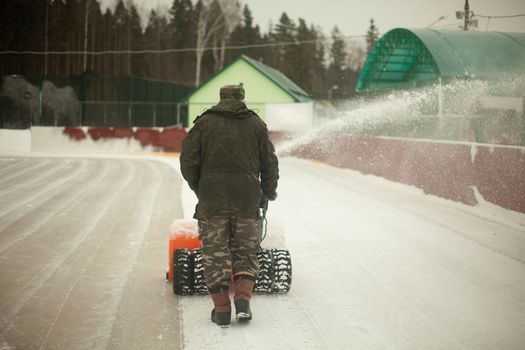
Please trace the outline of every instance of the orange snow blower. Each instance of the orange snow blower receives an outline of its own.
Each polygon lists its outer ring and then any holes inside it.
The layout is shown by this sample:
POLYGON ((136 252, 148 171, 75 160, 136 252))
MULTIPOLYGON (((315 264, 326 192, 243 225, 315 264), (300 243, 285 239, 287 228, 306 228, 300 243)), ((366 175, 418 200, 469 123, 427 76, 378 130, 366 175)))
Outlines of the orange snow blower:
MULTIPOLYGON (((204 281, 204 273, 197 221, 193 219, 180 219, 174 221, 169 228, 169 247, 168 254, 169 264, 166 274, 166 280, 172 282, 174 293, 178 295, 209 294, 204 281)), ((272 247, 260 247, 257 253, 260 269, 255 283, 254 292, 263 293, 286 293, 290 290, 292 278, 291 254, 287 249, 272 247)), ((265 239, 268 227, 266 217, 268 202, 262 200, 259 212, 259 224, 258 231, 260 244, 265 239)))

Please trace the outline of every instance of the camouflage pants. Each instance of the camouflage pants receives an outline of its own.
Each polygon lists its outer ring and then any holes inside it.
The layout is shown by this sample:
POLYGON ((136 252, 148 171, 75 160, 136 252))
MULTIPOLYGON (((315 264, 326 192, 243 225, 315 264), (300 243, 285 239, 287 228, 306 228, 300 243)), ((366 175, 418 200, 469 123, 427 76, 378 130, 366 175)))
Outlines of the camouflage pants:
POLYGON ((258 236, 257 232, 258 228, 258 221, 254 219, 220 216, 211 217, 199 220, 199 234, 201 241, 201 247, 203 255, 204 274, 205 282, 209 289, 230 284, 231 274, 247 274, 256 277, 259 271, 259 266, 256 254, 259 247, 258 236))

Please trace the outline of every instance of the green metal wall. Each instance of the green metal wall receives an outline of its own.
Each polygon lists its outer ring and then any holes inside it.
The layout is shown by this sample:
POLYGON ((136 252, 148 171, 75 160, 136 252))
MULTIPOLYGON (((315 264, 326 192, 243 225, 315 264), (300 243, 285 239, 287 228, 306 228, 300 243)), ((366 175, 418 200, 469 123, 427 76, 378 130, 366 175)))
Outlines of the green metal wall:
POLYGON ((508 77, 525 75, 525 33, 476 32, 472 31, 421 29, 412 30, 398 28, 388 32, 377 42, 368 56, 356 86, 357 92, 389 90, 393 88, 409 88, 437 82, 439 77, 446 81, 456 79, 499 79, 508 77))
POLYGON ((182 123, 187 126, 187 114, 185 106, 180 103, 184 96, 191 91, 191 87, 164 81, 152 80, 130 76, 126 77, 112 77, 86 74, 81 77, 81 87, 79 93, 82 104, 82 125, 97 126, 136 126, 140 127, 161 126, 168 126, 182 123))

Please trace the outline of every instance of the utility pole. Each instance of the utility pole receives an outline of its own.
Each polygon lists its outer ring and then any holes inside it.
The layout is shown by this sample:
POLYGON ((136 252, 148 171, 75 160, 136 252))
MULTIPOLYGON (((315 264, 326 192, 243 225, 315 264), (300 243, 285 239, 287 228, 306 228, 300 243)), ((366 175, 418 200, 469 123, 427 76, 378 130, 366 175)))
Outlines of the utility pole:
POLYGON ((469 5, 468 0, 465 1, 464 12, 464 31, 468 31, 469 29, 469 23, 470 25, 469 16, 470 12, 469 11, 469 5))

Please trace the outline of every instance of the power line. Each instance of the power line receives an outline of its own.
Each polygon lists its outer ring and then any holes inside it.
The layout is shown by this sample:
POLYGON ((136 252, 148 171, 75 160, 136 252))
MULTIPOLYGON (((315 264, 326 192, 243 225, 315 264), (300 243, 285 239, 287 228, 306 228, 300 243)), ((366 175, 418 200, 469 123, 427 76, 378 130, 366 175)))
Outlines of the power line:
MULTIPOLYGON (((204 51, 211 50, 223 49, 223 47, 214 46, 210 47, 206 47, 201 49, 193 48, 180 48, 148 50, 116 50, 94 51, 16 51, 12 50, 6 51, 0 51, 0 54, 21 54, 44 55, 48 54, 53 55, 76 55, 85 54, 93 56, 97 56, 111 54, 144 54, 188 52, 204 51)), ((323 42, 331 41, 331 38, 321 38, 317 39, 285 42, 269 43, 257 44, 239 45, 225 46, 224 49, 229 50, 233 50, 253 48, 257 48, 294 45, 313 44, 323 42)), ((342 36, 341 38, 346 39, 363 38, 367 35, 351 35, 347 36, 342 36)))
POLYGON ((506 18, 521 17, 525 16, 525 14, 506 15, 500 16, 490 16, 484 15, 474 14, 475 17, 487 18, 491 19, 494 18, 506 18))
POLYGON ((442 29, 459 28, 460 26, 460 24, 458 23, 451 23, 449 24, 445 24, 433 27, 433 29, 442 29))

